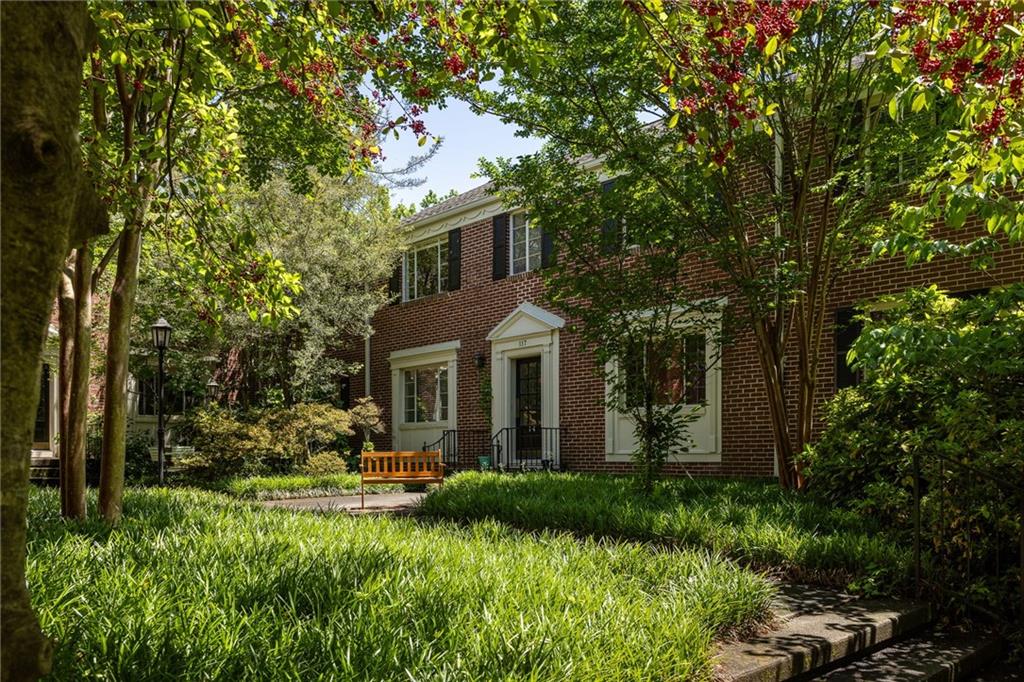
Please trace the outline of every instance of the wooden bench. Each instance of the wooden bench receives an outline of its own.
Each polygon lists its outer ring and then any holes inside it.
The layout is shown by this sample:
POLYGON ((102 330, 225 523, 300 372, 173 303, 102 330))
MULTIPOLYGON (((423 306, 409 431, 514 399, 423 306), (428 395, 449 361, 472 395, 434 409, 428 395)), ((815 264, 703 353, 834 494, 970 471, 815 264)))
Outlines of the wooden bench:
POLYGON ((421 452, 363 452, 360 465, 361 479, 360 483, 361 509, 365 509, 365 491, 364 487, 366 483, 403 483, 410 484, 443 483, 445 465, 441 460, 441 451, 425 451, 421 452))

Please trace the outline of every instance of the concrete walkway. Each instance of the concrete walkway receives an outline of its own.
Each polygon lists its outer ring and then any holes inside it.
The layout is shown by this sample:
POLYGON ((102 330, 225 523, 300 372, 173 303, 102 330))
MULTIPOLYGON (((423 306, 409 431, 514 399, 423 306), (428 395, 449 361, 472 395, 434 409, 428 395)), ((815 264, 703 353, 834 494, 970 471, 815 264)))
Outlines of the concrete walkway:
POLYGON ((403 492, 399 493, 378 493, 365 495, 365 509, 360 509, 360 495, 306 498, 299 498, 263 501, 263 505, 269 508, 284 508, 302 511, 325 512, 338 512, 345 511, 353 514, 368 513, 409 513, 426 496, 425 492, 403 492))

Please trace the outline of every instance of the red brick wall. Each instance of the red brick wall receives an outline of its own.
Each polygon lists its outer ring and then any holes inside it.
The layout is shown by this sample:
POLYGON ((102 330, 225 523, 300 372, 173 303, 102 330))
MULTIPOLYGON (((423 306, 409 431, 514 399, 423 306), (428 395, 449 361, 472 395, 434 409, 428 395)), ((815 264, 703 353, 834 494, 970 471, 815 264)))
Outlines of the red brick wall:
MULTIPOLYGON (((480 372, 490 373, 490 344, 484 337, 524 300, 549 309, 542 297, 542 284, 536 272, 491 281, 492 228, 490 219, 462 229, 462 289, 384 308, 374 318, 370 370, 373 396, 391 424, 391 374, 387 356, 395 350, 458 340, 457 421, 459 429, 486 429, 479 403, 480 372), (489 361, 485 370, 476 369, 474 355, 484 353, 489 361)), ((752 333, 740 334, 723 350, 722 363, 721 463, 667 464, 669 474, 688 472, 699 474, 769 476, 773 473, 771 427, 752 333)), ((581 345, 579 337, 564 328, 560 333, 560 424, 565 430, 562 441, 562 466, 572 470, 626 472, 632 464, 605 462, 605 415, 602 403, 604 388, 591 356, 581 345)), ((979 273, 960 261, 942 259, 909 270, 901 259, 892 259, 845 275, 838 280, 829 304, 833 318, 836 309, 913 286, 932 282, 955 293, 1024 279, 1024 248, 1004 249, 996 259, 996 267, 979 273)), ((823 339, 818 401, 823 401, 834 392, 834 341, 830 328, 823 339)), ((364 350, 360 339, 342 351, 347 359, 362 361, 364 350)), ((352 377, 353 397, 363 395, 364 377, 352 377)), ((795 384, 794 361, 787 373, 787 387, 795 384)), ((377 446, 391 448, 390 434, 382 435, 377 446)))

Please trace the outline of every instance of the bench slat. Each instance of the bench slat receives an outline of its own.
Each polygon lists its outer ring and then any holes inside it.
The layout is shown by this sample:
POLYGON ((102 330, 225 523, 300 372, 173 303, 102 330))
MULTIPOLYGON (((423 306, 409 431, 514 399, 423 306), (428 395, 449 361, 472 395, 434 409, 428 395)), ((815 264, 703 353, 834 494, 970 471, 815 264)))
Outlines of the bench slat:
POLYGON ((362 452, 360 468, 361 474, 361 496, 363 508, 365 508, 364 483, 427 483, 432 482, 443 483, 444 467, 440 451, 408 452, 362 452))

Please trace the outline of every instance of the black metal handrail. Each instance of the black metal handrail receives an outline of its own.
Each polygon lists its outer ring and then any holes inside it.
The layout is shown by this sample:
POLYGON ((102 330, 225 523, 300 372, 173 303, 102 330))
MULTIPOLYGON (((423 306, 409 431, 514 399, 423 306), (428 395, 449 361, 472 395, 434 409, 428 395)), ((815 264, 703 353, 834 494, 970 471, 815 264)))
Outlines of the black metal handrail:
POLYGON ((561 437, 563 429, 558 427, 518 426, 504 428, 497 431, 492 438, 492 442, 495 458, 496 468, 503 471, 548 470, 561 470, 561 437))
POLYGON ((494 451, 490 431, 485 429, 447 429, 442 432, 441 437, 432 443, 424 443, 423 450, 428 451, 440 450, 442 461, 448 469, 470 468, 480 465, 479 458, 489 455, 494 459, 494 451))

